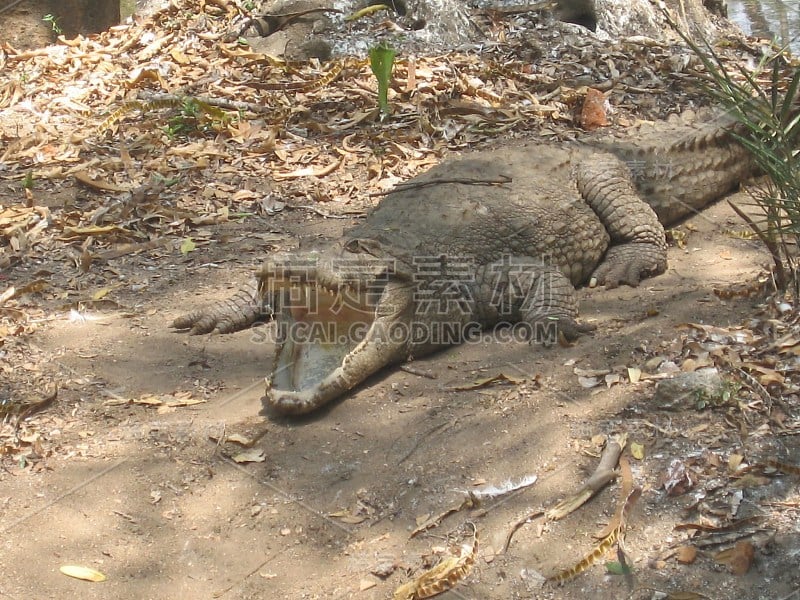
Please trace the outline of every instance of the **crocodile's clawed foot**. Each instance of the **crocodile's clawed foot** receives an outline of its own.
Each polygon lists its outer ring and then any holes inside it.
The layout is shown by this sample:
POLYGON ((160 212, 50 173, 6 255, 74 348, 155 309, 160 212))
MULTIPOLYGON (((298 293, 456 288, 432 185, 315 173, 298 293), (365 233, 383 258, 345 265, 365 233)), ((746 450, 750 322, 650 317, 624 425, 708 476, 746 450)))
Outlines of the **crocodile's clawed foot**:
POLYGON ((220 301, 202 309, 191 312, 176 318, 172 324, 172 328, 187 331, 192 335, 197 335, 211 333, 230 333, 244 329, 269 315, 269 308, 262 305, 258 288, 258 283, 255 279, 231 297, 220 301))
POLYGON ((531 326, 529 337, 529 343, 547 347, 552 346, 563 341, 572 342, 584 335, 590 334, 596 330, 596 326, 585 322, 579 321, 572 317, 563 315, 565 316, 549 316, 536 320, 531 326))
POLYGON ((593 333, 597 329, 596 325, 569 318, 561 318, 558 323, 558 332, 569 342, 575 341, 581 336, 593 333))
POLYGON ((197 335, 213 333, 219 333, 223 334, 233 332, 239 329, 236 324, 230 319, 219 314, 212 308, 198 310, 181 316, 175 319, 172 324, 172 328, 183 331, 187 331, 191 335, 197 335))
POLYGON ((601 284, 607 288, 612 289, 624 284, 636 288, 642 279, 654 276, 664 272, 667 266, 665 250, 652 244, 636 243, 630 243, 625 245, 615 246, 609 249, 603 262, 595 269, 590 280, 590 288, 601 284))

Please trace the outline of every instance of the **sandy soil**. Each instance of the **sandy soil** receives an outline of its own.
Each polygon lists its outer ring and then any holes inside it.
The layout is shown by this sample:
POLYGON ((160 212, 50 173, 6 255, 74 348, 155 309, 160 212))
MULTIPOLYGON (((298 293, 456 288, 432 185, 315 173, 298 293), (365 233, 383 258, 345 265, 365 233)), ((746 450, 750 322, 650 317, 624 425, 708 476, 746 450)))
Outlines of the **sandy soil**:
MULTIPOLYGON (((394 368, 376 376, 341 402, 307 419, 274 420, 260 416, 263 379, 273 348, 249 332, 217 337, 191 337, 171 332, 167 323, 182 311, 221 297, 264 251, 257 227, 226 224, 215 231, 216 242, 186 258, 142 255, 121 260, 112 268, 132 283, 118 290, 119 306, 87 310, 80 319, 56 309, 23 344, 30 360, 20 365, 62 385, 56 403, 23 423, 23 451, 5 456, 0 474, 1 521, 0 598, 388 598, 393 589, 430 565, 466 519, 476 523, 480 543, 476 567, 446 598, 650 598, 658 590, 702 593, 711 598, 790 598, 798 589, 797 481, 779 476, 765 499, 786 501, 785 513, 767 506, 760 492, 745 490, 746 500, 764 517, 754 566, 745 576, 733 576, 705 550, 693 565, 679 565, 667 550, 689 536, 673 526, 696 518, 687 508, 699 501, 699 492, 669 498, 658 485, 671 460, 716 452, 724 464, 728 454, 749 444, 731 424, 729 408, 678 414, 658 411, 652 404, 652 380, 584 389, 573 369, 641 367, 648 356, 673 352, 681 322, 736 324, 756 313, 753 299, 720 300, 711 290, 752 279, 767 261, 756 243, 724 233, 741 227, 728 206, 721 203, 688 222, 686 249, 671 247, 669 272, 634 289, 580 290, 583 317, 598 324, 598 332, 570 347, 539 349, 518 344, 489 342, 462 346, 413 363, 414 370, 431 378, 394 368), (645 459, 633 461, 634 479, 644 492, 630 517, 624 549, 635 583, 606 573, 601 563, 559 588, 540 579, 575 563, 598 544, 592 537, 613 514, 620 493, 615 483, 572 516, 556 524, 522 526, 505 554, 502 547, 512 524, 527 513, 570 495, 597 466, 598 437, 624 432, 645 448, 645 459), (449 517, 436 529, 410 540, 409 533, 421 520, 462 503, 465 491, 537 474, 536 485, 449 517), (107 582, 91 584, 60 575, 59 566, 86 565, 107 574, 107 582), (459 392, 451 389, 502 372, 518 383, 459 392), (190 396, 204 403, 169 408, 165 402, 190 396), (229 457, 252 451, 260 462, 236 462, 229 457), (254 442, 249 450, 229 440, 236 434, 254 442), (370 572, 392 572, 385 581, 370 572), (161 406, 129 402, 149 399, 161 406)), ((279 215, 261 228, 287 240, 334 235, 348 222, 302 218, 295 212, 279 215)), ((798 458, 796 436, 781 439, 790 457, 798 458)))
MULTIPOLYGON (((18 49, 25 49, 42 47, 54 42, 57 36, 52 21, 43 20, 45 16, 51 15, 51 8, 48 3, 37 0, 22 0, 11 9, 0 13, 0 43, 5 42, 18 49)), ((57 22, 55 29, 58 29, 57 22)))
MULTIPOLYGON (((466 521, 476 525, 479 541, 474 567, 445 597, 496 600, 542 598, 645 598, 800 599, 798 475, 774 472, 743 477, 735 466, 770 459, 800 465, 798 420, 754 400, 752 388, 732 384, 728 401, 702 410, 662 411, 653 399, 657 356, 683 367, 697 343, 681 325, 689 322, 725 327, 763 316, 763 299, 715 294, 753 281, 769 262, 758 242, 735 234, 745 228, 724 202, 681 225, 686 248, 670 247, 668 272, 635 288, 579 290, 582 313, 598 330, 570 347, 541 348, 490 339, 468 344, 375 376, 343 400, 305 419, 277 419, 260 414, 263 380, 275 348, 258 332, 192 337, 169 330, 174 316, 228 295, 268 253, 337 237, 355 218, 322 218, 321 214, 363 209, 381 183, 405 178, 435 157, 414 152, 424 93, 434 108, 466 95, 420 58, 416 77, 432 79, 412 98, 398 94, 394 101, 413 118, 406 130, 371 128, 333 138, 315 125, 374 105, 374 96, 360 71, 304 99, 308 106, 275 146, 290 158, 259 159, 269 141, 261 117, 183 140, 174 129, 181 120, 154 110, 119 114, 125 125, 119 136, 90 135, 123 100, 137 67, 151 65, 151 36, 171 36, 159 59, 173 65, 163 84, 201 83, 207 64, 228 72, 228 86, 208 93, 264 104, 273 96, 249 94, 238 82, 250 80, 249 65, 219 53, 218 43, 195 43, 196 31, 222 31, 220 2, 164 14, 157 27, 120 30, 105 41, 130 44, 131 53, 111 60, 93 40, 46 55, 35 52, 7 63, 13 108, 0 112, 0 139, 17 145, 8 169, 0 172, 0 207, 11 215, 0 251, 0 294, 15 285, 19 295, 0 304, 0 419, 0 479, 0 599, 87 598, 383 599, 466 542, 466 521), (627 517, 624 544, 560 587, 543 579, 578 563, 600 543, 595 538, 623 500, 616 480, 565 520, 523 524, 503 548, 516 522, 573 494, 597 466, 603 441, 618 433, 629 436, 633 481, 643 492, 627 517), (140 206, 120 236, 68 235, 104 207, 119 209, 122 190, 136 189, 153 175, 180 183, 140 206), (463 504, 466 494, 533 476, 536 484, 455 512, 424 534, 409 538, 417 524, 463 504), (746 573, 718 553, 740 542, 753 543, 754 558, 746 573), (277 174, 335 163, 343 166, 327 178, 304 177, 278 182, 277 174), (90 567, 107 576, 101 584, 69 578, 58 570, 67 565, 90 567), (67 102, 62 90, 118 70, 114 78, 67 102), (76 161, 97 178, 93 187, 77 185, 76 161), (669 494, 663 485, 685 466, 687 480, 669 494), (39 410, 18 421, 9 406, 36 406, 39 410), (608 374, 607 383, 588 387, 594 369, 608 374), (480 387, 474 383, 501 374, 509 381, 480 387), (340 161, 347 137, 360 147, 340 161), (684 545, 700 549, 694 562, 686 560, 684 545), (130 241, 139 249, 107 258, 130 241), (179 247, 191 236, 197 248, 182 254, 179 247), (17 209, 29 229, 13 229, 17 209), (623 556, 628 575, 611 573, 623 556), (277 201, 287 200, 283 211, 266 217, 277 201), (642 370, 641 380, 632 384, 628 368, 642 370), (291 147, 301 132, 309 146, 291 147)), ((577 81, 576 76, 618 70, 625 74, 614 103, 617 121, 662 117, 687 96, 672 86, 686 78, 645 81, 680 64, 667 47, 581 56, 594 71, 569 56, 584 47, 566 45, 566 59, 536 60, 547 72, 510 86, 495 69, 474 70, 513 91, 519 85, 542 98, 553 97, 546 81, 577 81), (647 68, 642 53, 656 56, 647 68)), ((561 139, 551 112, 530 120, 527 102, 507 114, 546 139, 561 139)), ((453 150, 490 142, 494 133, 467 129, 453 150)), ((561 35, 536 27, 523 35, 551 41, 561 35)), ((784 401, 798 415, 797 387, 784 401)), ((558 111, 575 108, 566 96, 558 111)))

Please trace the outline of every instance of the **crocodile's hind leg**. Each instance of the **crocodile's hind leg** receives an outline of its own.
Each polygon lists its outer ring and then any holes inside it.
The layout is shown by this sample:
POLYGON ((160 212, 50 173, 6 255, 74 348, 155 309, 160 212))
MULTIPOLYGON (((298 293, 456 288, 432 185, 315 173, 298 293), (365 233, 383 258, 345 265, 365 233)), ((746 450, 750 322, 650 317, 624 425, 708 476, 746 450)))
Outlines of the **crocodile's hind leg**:
POLYGON ((602 262, 593 272, 592 281, 610 288, 623 284, 636 286, 642 278, 653 276, 664 272, 667 266, 666 253, 667 246, 663 227, 654 211, 638 194, 633 184, 631 173, 626 164, 610 154, 597 154, 580 161, 576 174, 578 188, 584 199, 596 213, 611 237, 611 245, 602 262))
POLYGON ((177 318, 172 322, 172 327, 183 330, 189 329, 191 334, 220 333, 230 333, 244 329, 248 327, 257 321, 265 319, 271 315, 270 307, 263 301, 259 289, 259 279, 253 279, 233 295, 201 309, 188 313, 177 318))

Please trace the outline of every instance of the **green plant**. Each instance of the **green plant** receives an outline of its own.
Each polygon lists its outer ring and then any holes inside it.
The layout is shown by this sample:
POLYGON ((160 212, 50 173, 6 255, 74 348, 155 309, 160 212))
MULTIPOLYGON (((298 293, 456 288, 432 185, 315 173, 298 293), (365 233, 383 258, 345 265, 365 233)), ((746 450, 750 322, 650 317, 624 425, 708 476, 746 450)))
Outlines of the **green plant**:
POLYGON ((764 217, 757 220, 749 216, 739 207, 731 203, 732 207, 764 244, 770 253, 775 266, 774 273, 777 286, 781 291, 791 291, 795 298, 800 298, 800 282, 797 271, 797 253, 791 250, 800 244, 800 95, 800 63, 791 59, 784 48, 780 48, 763 57, 757 68, 753 72, 740 67, 732 73, 721 57, 705 39, 702 47, 680 29, 667 14, 667 20, 702 62, 707 74, 704 87, 708 94, 725 109, 738 125, 731 134, 750 152, 759 170, 768 176, 768 181, 751 192, 753 203, 764 217), (768 82, 762 82, 761 76, 768 73, 768 82))
POLYGON ((380 45, 370 48, 369 52, 370 64, 371 69, 377 80, 378 86, 378 102, 381 118, 385 117, 390 111, 388 101, 388 89, 390 84, 396 51, 382 42, 380 45))
POLYGON ((213 130, 213 123, 209 117, 207 107, 193 97, 187 97, 182 99, 180 106, 176 114, 170 117, 164 130, 170 138, 182 136, 188 136, 198 132, 203 133, 213 130))
POLYGON ((63 31, 59 24, 59 17, 55 15, 51 14, 47 14, 41 19, 45 22, 50 24, 52 31, 58 35, 62 35, 63 31))
POLYGON ((699 410, 711 407, 718 407, 726 405, 730 403, 736 404, 736 401, 742 389, 742 385, 735 381, 725 378, 719 387, 712 389, 703 388, 698 389, 694 392, 695 400, 695 408, 699 410))

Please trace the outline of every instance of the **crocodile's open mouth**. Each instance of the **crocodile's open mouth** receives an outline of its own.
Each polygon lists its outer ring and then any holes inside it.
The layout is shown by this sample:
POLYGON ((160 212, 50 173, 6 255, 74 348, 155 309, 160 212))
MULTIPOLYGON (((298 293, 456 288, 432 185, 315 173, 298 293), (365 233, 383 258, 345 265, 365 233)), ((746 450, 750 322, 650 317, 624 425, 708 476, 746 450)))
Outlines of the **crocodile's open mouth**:
POLYGON ((307 265, 268 263, 260 272, 263 298, 273 298, 277 325, 277 351, 271 374, 267 382, 266 404, 284 414, 300 414, 309 412, 353 388, 372 374, 408 355, 409 336, 404 334, 413 306, 413 287, 406 276, 400 276, 380 263, 363 261, 344 265, 313 263, 307 265))
POLYGON ((271 389, 299 393, 316 388, 329 376, 342 366, 346 358, 365 338, 375 320, 375 306, 370 304, 368 294, 347 288, 331 289, 319 285, 304 283, 282 290, 277 303, 280 309, 276 316, 278 346, 271 383, 271 389))

